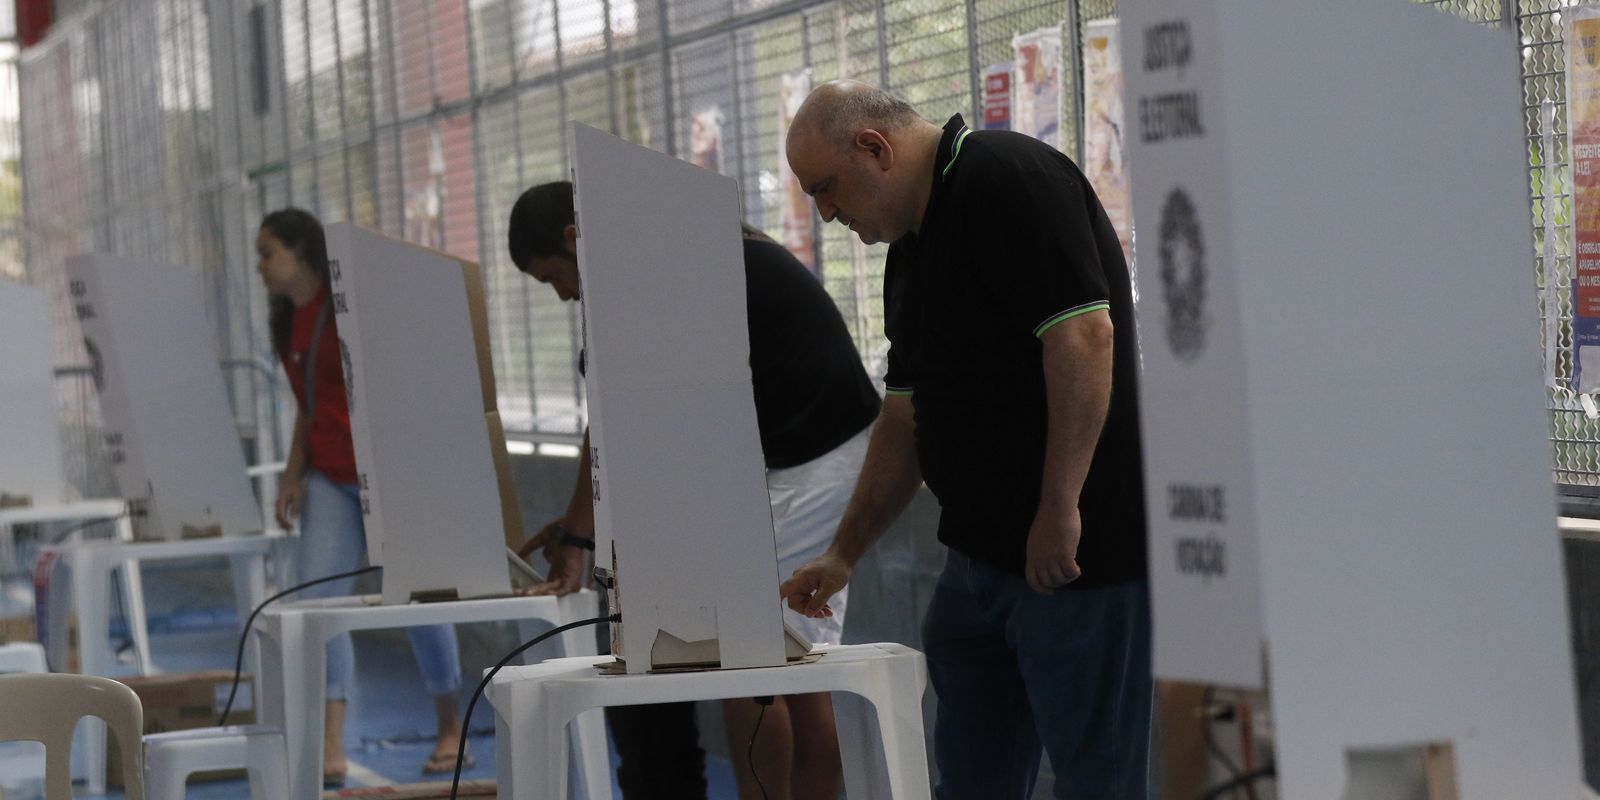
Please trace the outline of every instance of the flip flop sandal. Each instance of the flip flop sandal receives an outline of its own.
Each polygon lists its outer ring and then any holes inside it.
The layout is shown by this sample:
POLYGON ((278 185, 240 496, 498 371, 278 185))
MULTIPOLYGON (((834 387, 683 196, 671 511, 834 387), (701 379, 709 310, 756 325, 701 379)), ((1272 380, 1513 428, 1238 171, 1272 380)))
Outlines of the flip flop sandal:
MULTIPOLYGON (((450 774, 454 772, 456 765, 456 757, 455 754, 432 754, 422 768, 422 773, 430 775, 441 774, 450 774)), ((474 758, 469 752, 462 763, 463 771, 473 768, 476 763, 474 758)))
POLYGON ((347 778, 347 770, 339 771, 324 771, 322 778, 322 784, 324 789, 334 789, 341 788, 345 785, 347 778))

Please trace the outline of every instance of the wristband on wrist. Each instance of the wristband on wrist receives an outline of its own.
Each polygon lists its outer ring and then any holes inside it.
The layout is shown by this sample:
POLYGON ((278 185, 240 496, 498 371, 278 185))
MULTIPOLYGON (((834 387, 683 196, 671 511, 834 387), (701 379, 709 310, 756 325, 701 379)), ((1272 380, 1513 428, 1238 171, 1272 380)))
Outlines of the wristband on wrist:
POLYGON ((557 524, 555 528, 557 533, 557 542, 562 545, 576 547, 591 551, 595 551, 595 541, 591 538, 581 537, 574 534, 565 526, 557 524))

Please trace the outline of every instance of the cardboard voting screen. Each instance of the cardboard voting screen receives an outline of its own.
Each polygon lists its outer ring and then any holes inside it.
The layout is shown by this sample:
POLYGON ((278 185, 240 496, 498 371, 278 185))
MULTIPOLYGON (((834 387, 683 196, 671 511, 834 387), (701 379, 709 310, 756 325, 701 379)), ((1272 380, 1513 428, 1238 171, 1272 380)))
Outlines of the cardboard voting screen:
POLYGON ((1348 784, 1347 754, 1422 742, 1452 745, 1461 798, 1572 797, 1580 781, 1571 659, 1538 355, 1517 58, 1506 34, 1419 6, 1376 0, 1292 4, 1271 0, 1124 0, 1122 26, 1129 114, 1134 217, 1140 227, 1141 391, 1157 677, 1258 686, 1265 644, 1281 797, 1336 797, 1348 784))
POLYGON ((62 475, 59 433, 56 419, 47 299, 43 291, 0 279, 0 506, 53 504, 66 499, 62 475))
POLYGON ((573 122, 569 139, 575 176, 587 365, 586 376, 599 564, 615 566, 617 611, 623 615, 618 653, 633 674, 673 662, 694 643, 715 644, 716 662, 725 668, 776 665, 785 661, 785 637, 777 589, 776 551, 750 377, 738 187, 730 179, 573 122))
POLYGON ((504 549, 509 541, 521 542, 520 522, 498 419, 480 276, 476 265, 342 222, 326 226, 335 317, 344 360, 352 431, 370 561, 384 566, 383 602, 393 604, 420 598, 497 595, 510 592, 504 549))
POLYGON ((74 257, 66 262, 69 291, 101 402, 105 440, 121 492, 135 511, 134 528, 138 538, 163 540, 260 532, 263 520, 251 489, 237 427, 227 399, 215 343, 196 273, 164 264, 112 255, 91 254, 74 257))

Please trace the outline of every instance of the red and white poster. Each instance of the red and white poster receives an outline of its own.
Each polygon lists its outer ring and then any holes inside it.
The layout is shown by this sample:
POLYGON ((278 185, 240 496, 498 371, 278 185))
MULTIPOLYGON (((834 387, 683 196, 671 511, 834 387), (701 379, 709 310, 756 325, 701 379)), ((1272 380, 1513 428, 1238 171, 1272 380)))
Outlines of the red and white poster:
POLYGON ((1012 91, 1012 129, 1033 137, 1060 149, 1062 145, 1061 94, 1062 88, 1062 33, 1059 25, 1013 36, 1014 71, 1012 91))
MULTIPOLYGON (((1566 33, 1569 155, 1572 174, 1572 228, 1574 240, 1572 277, 1573 307, 1572 332, 1574 387, 1579 393, 1600 390, 1600 9, 1568 9, 1566 33)), ((1545 214, 1556 213, 1556 209, 1546 209, 1545 214)), ((1555 155, 1545 152, 1546 159, 1555 155)))
POLYGON ((1008 62, 990 66, 983 71, 983 110, 982 128, 986 130, 1011 130, 1012 84, 1012 63, 1008 62))

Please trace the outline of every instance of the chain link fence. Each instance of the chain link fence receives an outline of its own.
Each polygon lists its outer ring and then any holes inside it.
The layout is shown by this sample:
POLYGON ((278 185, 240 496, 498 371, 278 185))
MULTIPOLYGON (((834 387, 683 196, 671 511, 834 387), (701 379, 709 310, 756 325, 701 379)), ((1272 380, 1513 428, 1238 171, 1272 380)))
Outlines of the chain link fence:
POLYGON ((1585 495, 1600 491, 1600 415, 1586 411, 1580 398, 1564 388, 1573 378, 1572 317, 1572 178, 1567 152, 1565 56, 1560 9, 1571 4, 1552 0, 1523 0, 1517 6, 1514 22, 1522 59, 1524 83, 1523 112, 1528 149, 1534 277, 1546 337, 1556 336, 1553 361, 1545 366, 1557 384, 1549 389, 1556 480, 1585 495))
MULTIPOLYGON (((502 416, 512 432, 568 442, 582 430, 583 400, 576 365, 580 335, 577 309, 517 272, 506 255, 506 217, 518 193, 529 185, 568 176, 565 120, 574 119, 739 179, 747 219, 806 255, 843 312, 870 369, 881 372, 884 349, 880 295, 885 246, 863 246, 845 229, 795 217, 793 198, 786 198, 781 143, 786 110, 815 83, 847 76, 887 86, 937 122, 956 112, 980 125, 986 69, 1017 59, 1017 36, 1059 30, 1059 142, 1071 154, 1082 155, 1080 44, 1085 26, 1117 16, 1113 0, 254 0, 128 0, 85 6, 15 64, 22 116, 19 147, 6 151, 8 108, 0 101, 0 167, 20 161, 27 211, 7 214, 17 170, 0 171, 0 276, 26 276, 54 293, 59 364, 82 363, 60 276, 65 257, 90 248, 158 259, 192 268, 205 279, 220 351, 234 361, 228 378, 242 432, 261 457, 275 455, 290 418, 265 335, 265 294, 253 269, 253 235, 262 213, 292 203, 330 220, 349 220, 483 263, 502 416)), ((1571 377, 1570 177, 1566 155, 1561 0, 1436 0, 1427 4, 1477 23, 1516 28, 1523 61, 1535 296, 1560 337, 1552 370, 1557 386, 1571 377)), ((1569 391, 1549 390, 1557 482, 1600 487, 1600 424, 1569 391)), ((96 417, 91 391, 63 390, 63 412, 87 429, 96 417)))

